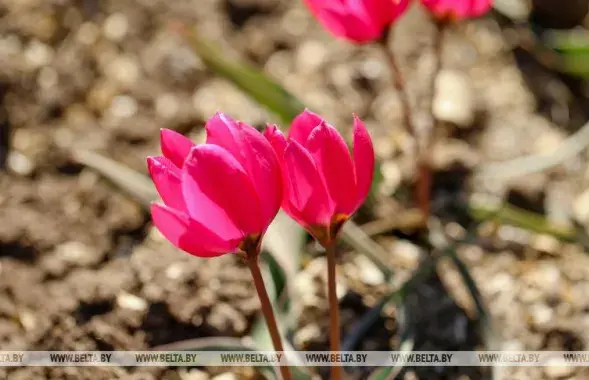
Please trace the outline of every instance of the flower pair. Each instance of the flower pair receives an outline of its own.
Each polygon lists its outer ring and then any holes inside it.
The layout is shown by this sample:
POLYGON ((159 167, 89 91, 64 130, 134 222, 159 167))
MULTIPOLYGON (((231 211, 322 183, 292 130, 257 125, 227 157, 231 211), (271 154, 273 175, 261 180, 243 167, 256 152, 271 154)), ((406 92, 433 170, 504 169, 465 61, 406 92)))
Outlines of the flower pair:
POLYGON ((314 236, 323 245, 333 242, 341 226, 362 204, 369 191, 374 169, 374 151, 370 137, 362 121, 354 116, 354 151, 352 157, 344 140, 337 130, 316 114, 306 110, 293 121, 288 139, 274 126, 269 126, 263 135, 251 126, 234 120, 222 113, 215 114, 206 124, 207 139, 205 144, 196 145, 182 135, 167 129, 161 131, 162 156, 148 158, 149 172, 164 203, 152 204, 152 215, 154 223, 164 236, 180 249, 196 256, 211 257, 233 252, 257 253, 261 239, 280 207, 314 236))
MULTIPOLYGON (((408 8, 411 0, 304 0, 306 4, 314 15, 324 27, 337 37, 341 37, 359 43, 365 43, 380 39, 390 25, 398 19, 408 8)), ((435 18, 442 20, 453 20, 477 17, 482 15, 488 11, 492 4, 492 0, 421 0, 422 3, 435 18)))

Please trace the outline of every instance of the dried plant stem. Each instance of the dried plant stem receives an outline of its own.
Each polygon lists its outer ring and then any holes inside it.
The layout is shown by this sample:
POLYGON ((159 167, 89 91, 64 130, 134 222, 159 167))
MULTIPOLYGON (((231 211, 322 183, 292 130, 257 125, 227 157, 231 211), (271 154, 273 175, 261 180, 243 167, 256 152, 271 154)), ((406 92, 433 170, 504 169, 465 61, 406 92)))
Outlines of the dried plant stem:
MULTIPOLYGON (((252 275, 254 284, 261 304, 261 309, 267 325, 268 329, 275 351, 278 352, 284 353, 284 349, 282 344, 281 337, 277 324, 271 302, 265 287, 258 260, 258 255, 248 255, 246 261, 252 275)), ((281 366, 279 367, 283 380, 292 380, 291 374, 288 366, 281 366)))
MULTIPOLYGON (((337 352, 341 351, 340 328, 339 315, 339 304, 337 296, 336 271, 336 257, 335 250, 336 242, 334 241, 325 247, 326 251, 328 267, 328 282, 327 286, 329 305, 329 315, 330 325, 329 329, 330 351, 333 352, 337 352)), ((331 366, 331 380, 342 380, 342 367, 338 365, 331 366)))

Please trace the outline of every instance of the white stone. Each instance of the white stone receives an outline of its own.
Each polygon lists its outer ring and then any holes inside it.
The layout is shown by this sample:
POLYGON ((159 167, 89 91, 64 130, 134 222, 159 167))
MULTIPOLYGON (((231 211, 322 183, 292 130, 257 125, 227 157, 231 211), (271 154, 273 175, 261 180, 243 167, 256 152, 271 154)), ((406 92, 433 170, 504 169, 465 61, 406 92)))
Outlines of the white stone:
POLYGON ((573 212, 575 217, 579 222, 584 223, 589 223, 589 190, 587 190, 582 193, 574 200, 573 207, 573 212))
POLYGON ((293 339, 296 346, 300 347, 303 346, 308 342, 314 339, 320 338, 322 334, 321 330, 316 323, 312 323, 307 325, 295 332, 293 339))
POLYGON ((383 177, 383 180, 381 184, 381 188, 378 190, 384 195, 390 195, 394 193, 397 189, 401 183, 402 179, 402 174, 401 170, 399 166, 396 162, 390 160, 382 163, 381 168, 381 173, 383 177))
POLYGON ((155 102, 155 107, 157 114, 163 118, 168 119, 172 118, 177 114, 179 110, 179 106, 178 101, 175 95, 167 93, 162 95, 158 96, 155 102))
POLYGON ((213 380, 238 380, 237 374, 228 372, 227 373, 223 373, 216 376, 211 379, 213 380))
POLYGON ((7 158, 7 165, 13 172, 22 176, 27 176, 31 174, 34 170, 34 165, 30 159, 26 156, 16 151, 11 151, 7 158))
POLYGON ((313 72, 320 68, 324 61, 327 55, 327 51, 324 45, 317 41, 308 41, 301 44, 297 50, 296 55, 296 64, 299 71, 304 73, 308 73, 313 72))
POLYGON ((25 58, 27 62, 30 66, 34 68, 38 68, 49 65, 52 61, 54 56, 54 52, 52 48, 45 44, 35 40, 30 43, 25 51, 25 58))
POLYGON ((403 240, 396 241, 393 251, 394 251, 394 255, 405 261, 416 263, 420 259, 421 252, 419 247, 407 241, 403 240))
POLYGON ((37 82, 40 87, 44 89, 48 89, 58 84, 58 76, 57 71, 50 67, 43 67, 39 72, 37 79, 37 82))
POLYGON ((19 38, 15 35, 10 35, 0 39, 0 56, 16 55, 21 53, 23 47, 21 42, 19 38))
POLYGON ((549 378, 558 379, 567 377, 573 374, 576 369, 572 366, 566 364, 563 359, 559 358, 550 358, 545 364, 543 368, 545 373, 549 378))
POLYGON ((86 22, 82 24, 78 30, 76 37, 77 41, 85 45, 93 45, 97 40, 100 34, 99 29, 94 23, 90 22, 86 22))
POLYGON ((110 114, 118 118, 127 118, 133 116, 137 113, 138 107, 137 101, 130 96, 126 95, 119 95, 114 98, 109 109, 110 114))
POLYGON ((58 245, 55 249, 56 255, 66 262, 77 264, 92 264, 98 260, 98 252, 85 244, 77 241, 69 241, 58 245))
POLYGON ((137 82, 139 78, 140 74, 140 68, 138 63, 135 58, 126 56, 119 56, 107 64, 106 71, 107 75, 121 84, 126 86, 130 86, 137 82))
POLYGON ((358 270, 360 280, 364 283, 368 285, 377 285, 382 284, 385 280, 384 275, 380 269, 364 255, 359 255, 355 257, 354 262, 358 270))
POLYGON ((120 307, 126 309, 137 311, 142 311, 147 309, 148 305, 147 301, 130 293, 122 292, 117 295, 116 303, 120 307))
POLYGON ((530 314, 534 323, 538 326, 542 326, 546 324, 551 321, 554 316, 554 310, 543 303, 537 303, 530 306, 530 314))
POLYGON ((103 33, 106 38, 113 41, 118 42, 123 40, 127 34, 129 27, 128 19, 124 14, 120 13, 114 13, 108 17, 105 21, 103 25, 103 33))
POLYGON ((473 124, 475 116, 476 96, 470 77, 460 71, 444 69, 439 74, 436 80, 436 91, 434 99, 433 110, 434 116, 439 120, 449 122, 455 124, 460 127, 469 127, 473 124))
POLYGON ((210 377, 208 373, 204 371, 197 369, 193 369, 187 370, 181 367, 178 373, 181 380, 208 380, 210 377))
POLYGON ((165 271, 165 275, 170 279, 175 280, 180 278, 184 272, 184 265, 181 263, 174 263, 167 267, 165 271))

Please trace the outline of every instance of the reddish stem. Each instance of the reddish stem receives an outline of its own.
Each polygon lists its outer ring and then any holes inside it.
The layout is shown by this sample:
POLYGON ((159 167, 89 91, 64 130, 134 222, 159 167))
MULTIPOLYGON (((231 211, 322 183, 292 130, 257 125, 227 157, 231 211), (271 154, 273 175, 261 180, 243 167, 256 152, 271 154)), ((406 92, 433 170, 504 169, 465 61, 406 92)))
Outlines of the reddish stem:
MULTIPOLYGON (((329 244, 325 247, 326 251, 328 268, 328 282, 327 286, 329 306, 329 314, 330 324, 329 329, 330 351, 338 354, 341 350, 340 332, 339 311, 339 304, 337 296, 336 271, 335 238, 334 241, 329 244)), ((338 365, 333 365, 331 368, 331 380, 342 380, 342 367, 338 365)))
MULTIPOLYGON (((249 268, 252 275, 254 284, 261 304, 261 309, 265 319, 268 329, 275 351, 284 353, 281 337, 277 324, 271 302, 265 287, 258 260, 258 255, 254 254, 252 255, 248 254, 246 260, 249 268)), ((291 373, 287 365, 280 365, 279 367, 283 380, 292 380, 291 373)))

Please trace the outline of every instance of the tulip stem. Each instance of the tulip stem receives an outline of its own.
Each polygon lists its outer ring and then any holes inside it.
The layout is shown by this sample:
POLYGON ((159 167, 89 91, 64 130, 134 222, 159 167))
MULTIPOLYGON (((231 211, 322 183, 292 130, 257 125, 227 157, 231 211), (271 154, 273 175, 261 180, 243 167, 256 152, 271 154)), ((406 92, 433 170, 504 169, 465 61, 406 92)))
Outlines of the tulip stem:
MULTIPOLYGON (((339 304, 337 296, 336 271, 336 255, 335 248, 336 244, 335 240, 325 247, 326 251, 328 268, 328 285, 327 285, 329 305, 329 313, 330 325, 329 329, 330 351, 338 354, 341 350, 339 311, 339 304)), ((338 365, 333 365, 331 368, 331 380, 342 380, 342 367, 338 365)))
MULTIPOLYGON (((284 353, 284 349, 282 344, 281 337, 277 324, 271 302, 265 287, 258 260, 259 255, 255 254, 256 255, 247 255, 246 261, 252 275, 254 284, 261 304, 261 309, 266 322, 273 345, 276 352, 284 353)), ((288 365, 280 365, 279 367, 283 380, 292 380, 291 374, 288 365)))
MULTIPOLYGON (((413 115, 404 78, 399 65, 394 55, 388 46, 387 39, 388 37, 386 32, 383 37, 378 41, 385 54, 389 68, 393 77, 394 86, 399 96, 403 110, 404 126, 408 134, 417 140, 417 132, 413 120, 413 115)), ((392 35, 392 29, 391 27, 389 34, 392 35)))
POLYGON ((429 204, 431 175, 425 154, 427 150, 423 149, 426 137, 421 135, 414 124, 414 119, 409 97, 404 78, 398 63, 393 53, 389 48, 387 42, 387 38, 394 33, 391 27, 389 35, 385 34, 379 41, 381 47, 385 54, 391 74, 392 74, 394 86, 399 96, 403 110, 404 122, 404 126, 408 134, 415 140, 414 153, 417 158, 417 182, 414 196, 416 201, 425 221, 429 215, 429 204))

